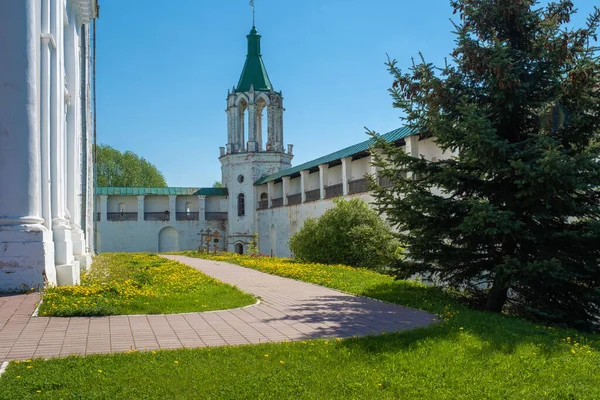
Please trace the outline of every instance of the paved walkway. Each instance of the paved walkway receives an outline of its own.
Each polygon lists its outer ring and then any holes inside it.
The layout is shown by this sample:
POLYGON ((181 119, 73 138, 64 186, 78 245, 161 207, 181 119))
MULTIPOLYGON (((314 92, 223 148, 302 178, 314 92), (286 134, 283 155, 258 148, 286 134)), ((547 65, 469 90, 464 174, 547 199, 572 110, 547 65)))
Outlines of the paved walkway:
POLYGON ((433 314, 345 294, 319 286, 279 277, 225 263, 178 256, 164 256, 191 266, 219 280, 235 285, 240 289, 261 298, 261 304, 239 309, 189 314, 64 318, 31 316, 39 299, 39 294, 31 294, 0 297, 0 362, 18 359, 117 352, 129 350, 190 348, 299 340, 330 337, 346 337, 396 331, 429 325, 436 318, 433 314))

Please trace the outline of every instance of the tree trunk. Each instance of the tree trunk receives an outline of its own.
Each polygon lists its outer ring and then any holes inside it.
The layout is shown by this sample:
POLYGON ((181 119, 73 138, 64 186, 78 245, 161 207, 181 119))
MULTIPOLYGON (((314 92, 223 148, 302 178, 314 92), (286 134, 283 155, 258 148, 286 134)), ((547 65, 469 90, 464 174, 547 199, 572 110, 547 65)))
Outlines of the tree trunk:
POLYGON ((507 300, 507 296, 508 288, 503 284, 501 282, 495 281, 489 295, 486 307, 487 311, 491 312, 498 313, 502 312, 502 308, 507 300))

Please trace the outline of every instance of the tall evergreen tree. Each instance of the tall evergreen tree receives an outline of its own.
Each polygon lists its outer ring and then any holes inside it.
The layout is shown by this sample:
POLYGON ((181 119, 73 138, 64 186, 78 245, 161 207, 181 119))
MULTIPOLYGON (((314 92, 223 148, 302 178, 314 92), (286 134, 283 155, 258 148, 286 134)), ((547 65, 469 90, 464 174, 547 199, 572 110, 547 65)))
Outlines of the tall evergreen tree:
POLYGON ((572 1, 562 0, 542 7, 535 0, 452 0, 451 4, 460 21, 455 24, 456 46, 448 64, 439 69, 421 59, 405 74, 399 69, 395 60, 387 62, 394 81, 390 90, 396 107, 404 112, 407 124, 422 137, 435 137, 438 146, 455 156, 448 159, 432 162, 406 154, 403 149, 378 141, 380 173, 394 183, 389 189, 373 185, 377 206, 399 230, 411 261, 401 267, 400 274, 429 273, 451 286, 480 290, 487 300, 486 310, 501 313, 508 300, 532 318, 593 330, 600 312, 600 66, 596 34, 600 20, 600 11, 596 8, 583 28, 575 29, 568 27, 575 9, 572 1))

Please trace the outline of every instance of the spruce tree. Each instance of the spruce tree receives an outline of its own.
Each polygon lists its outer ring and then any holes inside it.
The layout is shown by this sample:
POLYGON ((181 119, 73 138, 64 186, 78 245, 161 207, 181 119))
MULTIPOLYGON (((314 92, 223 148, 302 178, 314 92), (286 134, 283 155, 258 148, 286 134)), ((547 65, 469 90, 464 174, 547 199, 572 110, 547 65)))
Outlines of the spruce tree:
POLYGON ((596 8, 583 28, 570 28, 570 18, 576 10, 572 1, 564 0, 542 6, 534 0, 453 0, 451 4, 458 19, 455 23, 456 46, 445 66, 438 68, 425 61, 423 57, 404 74, 393 59, 387 64, 394 81, 390 90, 396 107, 403 111, 406 122, 420 138, 433 137, 449 158, 433 162, 408 155, 403 149, 377 140, 379 173, 392 182, 392 188, 373 186, 376 206, 400 232, 399 237, 407 249, 408 259, 399 269, 399 275, 430 274, 445 284, 479 291, 484 297, 487 311, 501 312, 507 304, 535 319, 585 329, 597 329, 600 304, 600 71, 596 33, 600 20, 600 11, 596 8))

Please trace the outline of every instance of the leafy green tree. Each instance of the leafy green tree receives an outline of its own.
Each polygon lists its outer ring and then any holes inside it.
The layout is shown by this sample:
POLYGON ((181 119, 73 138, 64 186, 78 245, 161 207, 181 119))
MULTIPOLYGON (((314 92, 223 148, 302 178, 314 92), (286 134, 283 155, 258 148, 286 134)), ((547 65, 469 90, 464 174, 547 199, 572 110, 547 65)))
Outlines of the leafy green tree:
POLYGON ((212 186, 214 188, 223 188, 223 185, 221 181, 215 181, 212 186))
POLYGON ((107 186, 124 187, 166 187, 167 185, 163 175, 156 167, 145 159, 130 151, 123 153, 107 145, 98 145, 96 149, 97 174, 97 185, 101 187, 107 186))
POLYGON ((304 261, 331 264, 342 264, 359 267, 372 268, 387 267, 396 261, 400 253, 400 245, 394 238, 390 228, 364 201, 357 199, 346 200, 336 198, 336 206, 326 212, 316 220, 310 219, 306 221, 301 229, 290 238, 290 248, 296 258, 304 261))
POLYGON ((428 272, 449 285, 477 290, 483 287, 487 310, 499 313, 508 302, 532 318, 592 330, 600 309, 600 167, 599 160, 600 106, 600 65, 597 47, 593 47, 600 18, 600 10, 596 9, 582 29, 567 28, 574 10, 572 1, 562 0, 542 7, 534 0, 455 0, 450 2, 461 21, 455 25, 456 45, 451 62, 439 69, 423 60, 403 74, 394 60, 387 63, 394 80, 390 90, 396 107, 403 111, 408 125, 422 137, 433 136, 441 149, 459 153, 453 158, 432 162, 410 156, 402 150, 378 140, 380 172, 394 183, 390 189, 373 186, 377 206, 401 232, 400 239, 406 246, 409 260, 402 265, 401 275, 428 272))

